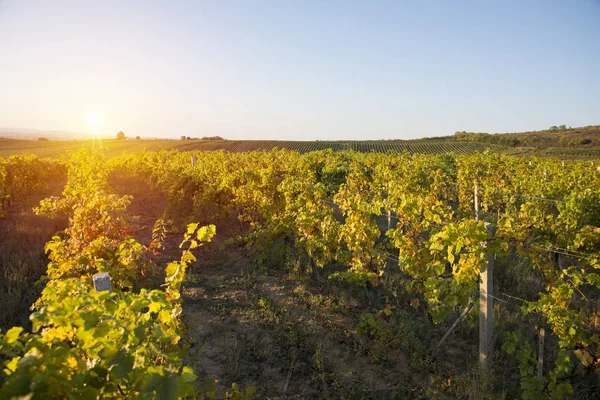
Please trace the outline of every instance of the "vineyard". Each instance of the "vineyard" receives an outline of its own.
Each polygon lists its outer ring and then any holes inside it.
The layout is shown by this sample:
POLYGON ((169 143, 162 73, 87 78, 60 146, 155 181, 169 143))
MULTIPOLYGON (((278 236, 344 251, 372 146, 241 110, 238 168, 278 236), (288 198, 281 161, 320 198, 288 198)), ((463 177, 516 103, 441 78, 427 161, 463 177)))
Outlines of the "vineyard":
POLYGON ((424 141, 406 141, 402 140, 376 141, 357 141, 341 142, 313 141, 309 142, 305 141, 220 141, 194 141, 188 144, 178 146, 177 150, 197 150, 206 151, 223 150, 231 152, 266 151, 277 149, 286 149, 305 153, 330 149, 335 151, 350 150, 365 153, 375 152, 380 153, 400 153, 407 152, 411 154, 437 154, 450 153, 470 155, 492 148, 499 151, 503 150, 503 146, 480 144, 482 143, 466 142, 424 141))
POLYGON ((35 212, 52 218, 64 214, 69 220, 67 229, 51 238, 46 245, 49 262, 39 298, 32 307, 31 332, 16 326, 0 332, 0 398, 65 398, 248 398, 257 397, 306 398, 595 398, 600 384, 600 172, 594 162, 510 157, 484 150, 483 144, 450 142, 319 142, 193 141, 180 143, 177 151, 127 153, 107 160, 99 154, 83 150, 64 161, 51 161, 27 155, 0 159, 0 197, 5 212, 11 201, 22 201, 52 179, 67 178, 62 196, 43 200, 35 212), (195 333, 214 325, 214 313, 227 311, 237 331, 256 318, 277 354, 252 353, 259 341, 240 350, 237 340, 225 343, 222 352, 236 354, 225 361, 209 347, 195 364, 188 354, 197 341, 210 341, 209 333, 198 339, 195 333), (144 243, 134 238, 127 211, 136 196, 147 196, 150 191, 165 204, 144 243), (239 251, 249 266, 233 278, 231 291, 217 292, 218 284, 192 293, 196 281, 210 281, 233 272, 193 267, 211 264, 210 254, 227 259, 239 251), (486 359, 481 366, 476 310, 482 301, 489 307, 486 359), (107 271, 115 290, 96 292, 91 277, 107 271), (265 278, 274 287, 289 284, 290 303, 283 304, 284 294, 269 297, 265 278), (198 378, 210 358, 217 371, 231 371, 223 377, 198 378), (223 300, 215 308, 200 308, 233 294, 233 287, 250 307, 223 300), (362 374, 345 373, 339 360, 357 370, 360 359, 362 374), (492 277, 488 292, 481 291, 480 276, 492 277), (120 182, 131 194, 117 194, 112 182, 120 182), (258 363, 272 372, 268 378, 251 366, 258 363), (465 363, 457 362, 456 349, 467 354, 465 363), (192 297, 215 292, 196 304, 192 297), (172 240, 184 236, 178 251, 172 240), (377 383, 377 374, 386 377, 385 385, 377 383), (332 312, 324 319, 315 310, 332 312), (219 241, 222 254, 215 250, 213 241, 219 241), (307 311, 298 311, 303 300, 307 311))
POLYGON ((34 153, 42 157, 57 157, 78 149, 85 148, 93 151, 98 150, 111 157, 142 150, 155 151, 167 150, 190 151, 213 151, 224 150, 230 152, 265 151, 276 149, 287 149, 303 153, 330 149, 335 151, 350 150, 367 153, 371 152, 390 153, 388 152, 409 153, 436 154, 449 153, 470 155, 490 149, 499 152, 507 151, 508 148, 493 144, 485 144, 466 141, 425 141, 417 140, 413 141, 399 140, 364 141, 286 141, 264 140, 187 140, 183 141, 173 140, 101 140, 71 141, 33 141, 4 139, 0 138, 0 156, 20 153, 25 154, 34 153))
POLYGON ((511 140, 501 141, 503 135, 486 135, 469 140, 454 136, 438 138, 407 140, 328 141, 233 140, 209 140, 205 139, 173 140, 158 139, 154 140, 118 140, 112 139, 36 141, 8 139, 0 138, 0 156, 8 156, 16 154, 35 154, 41 157, 59 157, 84 148, 93 151, 99 151, 108 157, 115 157, 138 151, 158 151, 167 150, 190 151, 216 151, 223 150, 229 152, 268 151, 276 149, 284 149, 296 151, 302 154, 314 151, 327 150, 339 151, 350 150, 363 153, 375 152, 380 153, 438 154, 473 155, 489 150, 499 154, 523 156, 555 157, 565 159, 597 159, 600 155, 600 149, 596 140, 587 138, 597 134, 597 126, 584 139, 568 136, 566 142, 584 141, 589 140, 590 144, 582 145, 569 144, 563 145, 558 139, 545 137, 543 133, 534 133, 512 134, 513 141, 518 141, 520 137, 523 142, 518 145, 507 145, 511 140))

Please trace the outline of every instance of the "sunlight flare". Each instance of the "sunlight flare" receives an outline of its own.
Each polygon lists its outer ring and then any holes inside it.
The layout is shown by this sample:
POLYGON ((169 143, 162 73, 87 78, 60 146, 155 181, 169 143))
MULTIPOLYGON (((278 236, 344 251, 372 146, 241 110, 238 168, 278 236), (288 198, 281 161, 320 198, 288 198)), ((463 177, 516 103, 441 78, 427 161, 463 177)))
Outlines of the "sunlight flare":
POLYGON ((103 115, 99 112, 95 112, 88 114, 86 119, 87 125, 93 135, 95 135, 99 134, 101 129, 104 122, 104 120, 103 115))

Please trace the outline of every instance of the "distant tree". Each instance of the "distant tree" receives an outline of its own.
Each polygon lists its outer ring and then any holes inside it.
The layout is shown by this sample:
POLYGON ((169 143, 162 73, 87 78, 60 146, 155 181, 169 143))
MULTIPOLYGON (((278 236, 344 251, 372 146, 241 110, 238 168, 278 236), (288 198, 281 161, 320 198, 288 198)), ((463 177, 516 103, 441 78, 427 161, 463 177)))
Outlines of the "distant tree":
POLYGON ((552 126, 548 129, 553 132, 555 131, 557 131, 560 129, 556 126, 552 126))
POLYGON ((49 139, 45 137, 39 137, 38 136, 37 141, 48 141, 49 139))
POLYGON ((142 138, 140 136, 136 136, 135 138, 136 140, 140 140, 142 138))
POLYGON ((188 140, 192 140, 192 138, 188 136, 186 139, 188 140))
POLYGON ((222 138, 223 137, 217 136, 214 136, 210 137, 202 137, 201 140, 226 140, 222 138))
POLYGON ((186 136, 181 136, 181 138, 180 136, 181 140, 186 140, 186 136))
POLYGON ((116 136, 116 139, 119 140, 125 140, 126 137, 124 133, 125 132, 119 131, 116 136))

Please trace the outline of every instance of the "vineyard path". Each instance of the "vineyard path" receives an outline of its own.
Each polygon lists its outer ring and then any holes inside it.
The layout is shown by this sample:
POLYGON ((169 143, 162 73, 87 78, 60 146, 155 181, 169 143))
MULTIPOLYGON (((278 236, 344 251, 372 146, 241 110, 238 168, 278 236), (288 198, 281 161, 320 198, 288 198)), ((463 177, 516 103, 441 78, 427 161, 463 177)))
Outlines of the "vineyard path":
MULTIPOLYGON (((188 360, 196 369, 198 375, 219 379, 220 387, 229 387, 233 381, 244 387, 255 385, 261 398, 327 398, 339 396, 342 392, 351 398, 363 398, 360 393, 378 393, 384 398, 395 397, 394 393, 421 391, 430 377, 409 370, 409 356, 398 350, 384 349, 387 361, 379 364, 363 349, 377 344, 370 343, 356 332, 362 313, 374 312, 362 290, 350 285, 338 283, 322 277, 316 282, 298 274, 292 274, 284 268, 257 268, 245 248, 227 240, 232 235, 239 234, 239 226, 217 226, 217 234, 212 242, 202 247, 184 283, 183 298, 184 320, 189 330, 188 334, 193 343, 188 360)), ((166 206, 165 197, 140 180, 113 178, 110 182, 116 193, 134 196, 127 213, 132 217, 134 237, 145 245, 150 243, 154 221, 162 216, 166 206)), ((166 240, 166 249, 160 259, 165 262, 179 259, 181 234, 169 234, 166 240)))

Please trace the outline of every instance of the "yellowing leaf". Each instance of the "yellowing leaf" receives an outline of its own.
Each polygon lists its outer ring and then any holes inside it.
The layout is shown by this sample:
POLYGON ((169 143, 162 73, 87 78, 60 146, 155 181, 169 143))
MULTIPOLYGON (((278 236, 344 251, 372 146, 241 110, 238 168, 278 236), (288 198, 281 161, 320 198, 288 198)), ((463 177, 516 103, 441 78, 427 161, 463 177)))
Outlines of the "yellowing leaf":
POLYGON ((163 323, 168 323, 172 321, 172 318, 170 313, 166 310, 162 310, 159 314, 159 320, 163 323))
POLYGON ((197 239, 202 242, 209 242, 216 233, 216 229, 215 225, 210 225, 201 227, 198 231, 197 234, 197 239))
POLYGON ((191 223, 187 225, 187 234, 189 235, 193 234, 196 230, 199 224, 200 223, 191 223))
POLYGON ((75 357, 71 356, 70 355, 67 359, 67 364, 70 368, 75 369, 78 365, 77 359, 75 357))
POLYGON ((154 313, 158 312, 161 309, 162 305, 161 303, 157 302, 153 302, 151 303, 150 303, 148 307, 149 307, 149 312, 154 313))
POLYGON ((593 364, 594 360, 590 353, 585 350, 577 349, 573 352, 585 367, 589 366, 593 364))
POLYGON ((22 327, 13 327, 7 331, 5 336, 6 338, 7 343, 10 344, 14 343, 18 338, 23 329, 22 327))
POLYGON ((449 247, 448 252, 448 260, 452 265, 455 261, 455 257, 454 254, 449 250, 451 250, 449 247))
POLYGON ((21 357, 15 357, 11 359, 11 361, 6 364, 6 369, 3 371, 9 375, 17 370, 19 359, 20 361, 21 357))

